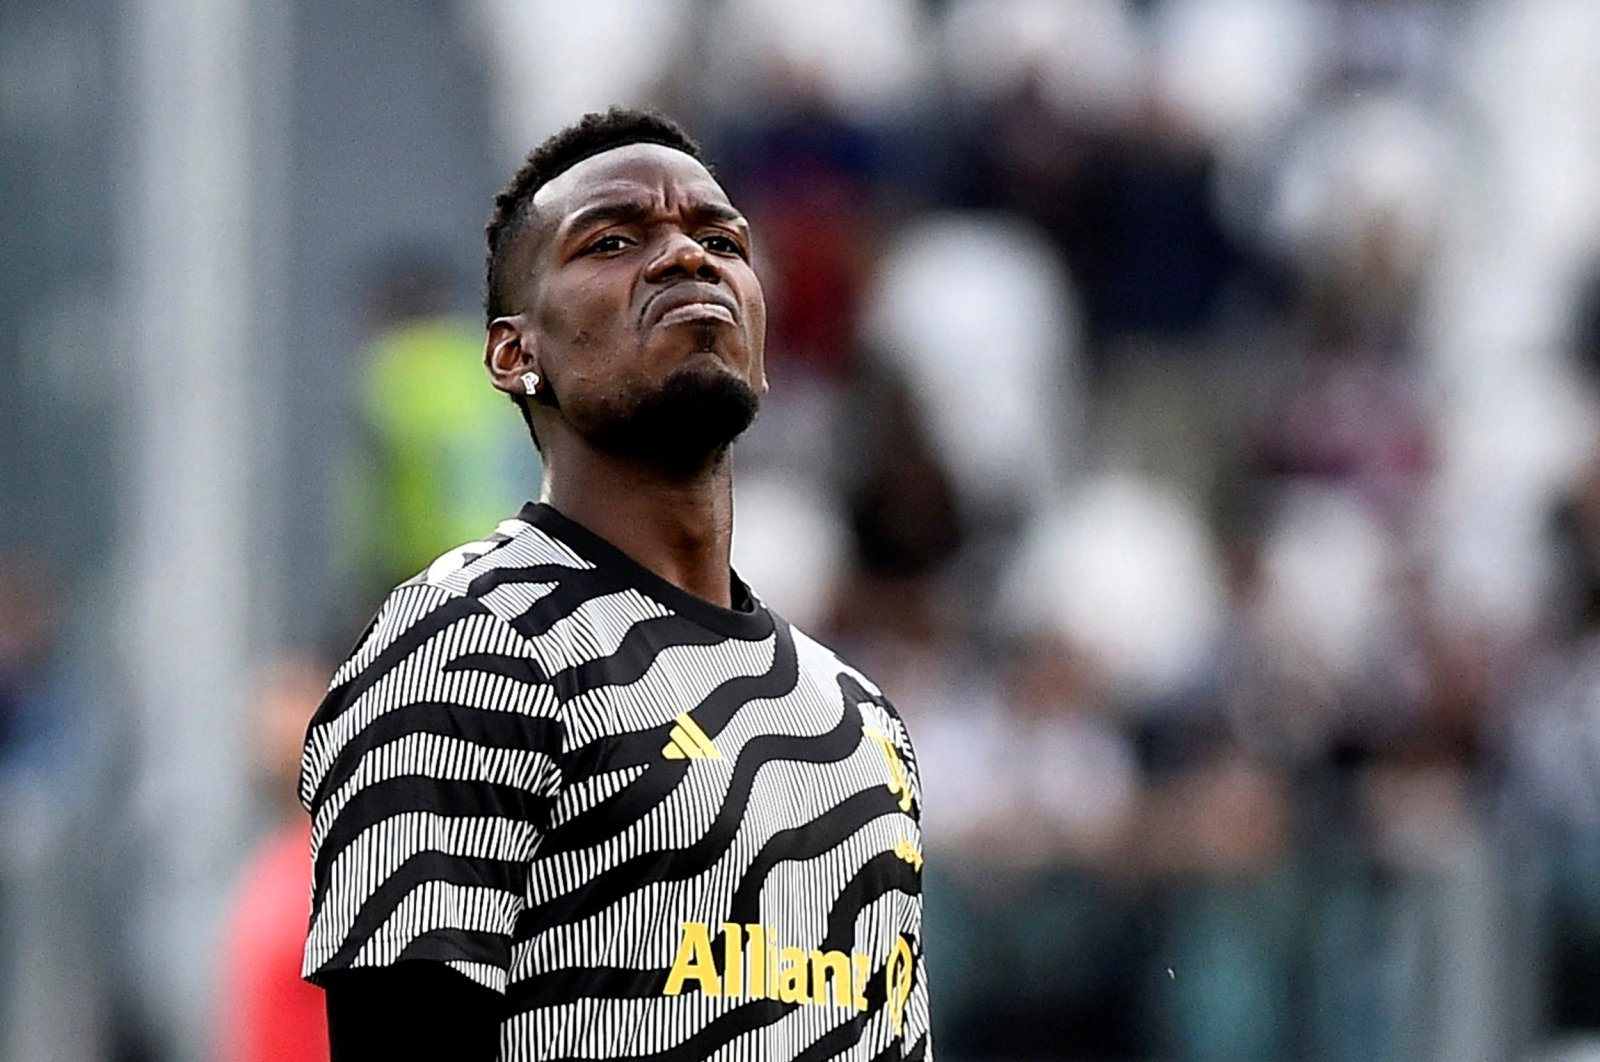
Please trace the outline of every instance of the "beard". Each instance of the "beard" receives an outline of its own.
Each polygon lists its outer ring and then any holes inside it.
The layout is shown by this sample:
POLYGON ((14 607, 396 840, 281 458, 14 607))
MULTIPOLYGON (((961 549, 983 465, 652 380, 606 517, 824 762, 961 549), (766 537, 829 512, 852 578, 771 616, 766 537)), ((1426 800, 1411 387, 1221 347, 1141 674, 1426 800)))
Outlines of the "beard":
POLYGON ((606 453, 644 463, 678 475, 689 475, 701 470, 726 451, 733 441, 752 424, 759 409, 759 397, 747 382, 726 371, 687 366, 672 372, 659 388, 612 407, 593 423, 588 434, 589 442, 606 453))

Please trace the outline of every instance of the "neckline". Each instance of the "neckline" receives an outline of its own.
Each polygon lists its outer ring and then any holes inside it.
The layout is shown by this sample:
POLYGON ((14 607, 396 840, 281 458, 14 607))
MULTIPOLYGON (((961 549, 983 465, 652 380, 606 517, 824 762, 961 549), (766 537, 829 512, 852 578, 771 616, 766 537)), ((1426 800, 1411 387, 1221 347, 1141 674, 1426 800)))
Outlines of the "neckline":
POLYGON ((639 563, 607 540, 545 503, 529 501, 519 512, 518 519, 558 539, 598 567, 620 572, 635 589, 670 609, 717 633, 744 640, 762 640, 773 632, 775 624, 772 614, 730 567, 732 596, 735 602, 742 600, 751 605, 748 610, 724 608, 679 587, 639 563))

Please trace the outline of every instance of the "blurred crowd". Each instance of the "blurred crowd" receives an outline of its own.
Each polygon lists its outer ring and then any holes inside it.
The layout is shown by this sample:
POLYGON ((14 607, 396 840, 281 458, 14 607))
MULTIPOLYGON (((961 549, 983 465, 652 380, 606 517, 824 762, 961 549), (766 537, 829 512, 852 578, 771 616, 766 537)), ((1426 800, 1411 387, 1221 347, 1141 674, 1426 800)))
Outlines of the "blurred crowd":
POLYGON ((1575 167, 1566 123, 1596 118, 1590 59, 1559 72, 1562 33, 1600 33, 1581 5, 1255 0, 883 3, 792 12, 777 4, 724 5, 709 21, 705 84, 681 84, 669 58, 656 91, 705 135, 723 180, 762 236, 772 324, 773 399, 739 456, 738 565, 774 605, 829 639, 885 686, 910 721, 927 781, 929 942, 941 1054, 954 1058, 1497 1059, 1586 1051, 1600 1018, 1600 448, 1600 297, 1593 188, 1571 195, 1521 152, 1575 167), (1547 76, 1552 98, 1516 86, 1547 76))
MULTIPOLYGON (((1600 9, 1587 0, 592 0, 582 4, 473 0, 458 5, 460 30, 483 57, 506 173, 527 148, 581 112, 613 102, 659 105, 696 133, 755 230, 768 303, 771 399, 738 448, 736 567, 766 601, 873 675, 909 721, 926 784, 928 944, 938 1051, 942 1058, 1456 1060, 1600 1058, 1600 50, 1600 9)), ((345 403, 355 430, 338 464, 348 615, 329 617, 331 655, 352 639, 382 590, 537 494, 537 463, 513 409, 481 383, 476 312, 426 261, 404 258, 380 273, 362 310, 372 337, 345 403)), ((0 791, 8 809, 42 799, 75 725, 47 663, 52 622, 35 565, 0 569, 0 791)), ((310 715, 306 665, 262 661, 275 734, 310 715)), ((21 888, 27 855, 51 850, 7 809, 2 887, 21 888)), ((262 813, 261 875, 299 824, 282 810, 262 813)), ((0 1006, 29 1007, 15 958, 0 969, 0 1006)), ((0 955, 31 955, 0 931, 0 955)))

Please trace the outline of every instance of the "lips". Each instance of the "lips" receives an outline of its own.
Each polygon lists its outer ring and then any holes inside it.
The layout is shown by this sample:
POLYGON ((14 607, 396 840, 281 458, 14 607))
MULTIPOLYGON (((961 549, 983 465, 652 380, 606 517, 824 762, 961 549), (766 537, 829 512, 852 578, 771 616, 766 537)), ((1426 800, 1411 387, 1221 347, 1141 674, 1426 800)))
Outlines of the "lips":
POLYGON ((658 319, 657 324, 663 326, 701 321, 719 321, 730 324, 734 323, 734 318, 731 312, 723 305, 704 302, 695 302, 671 310, 665 313, 658 319))
POLYGON ((660 325, 712 321, 732 324, 737 321, 737 304, 727 292, 714 286, 699 284, 681 284, 667 289, 657 294, 646 303, 645 318, 647 324, 660 325))

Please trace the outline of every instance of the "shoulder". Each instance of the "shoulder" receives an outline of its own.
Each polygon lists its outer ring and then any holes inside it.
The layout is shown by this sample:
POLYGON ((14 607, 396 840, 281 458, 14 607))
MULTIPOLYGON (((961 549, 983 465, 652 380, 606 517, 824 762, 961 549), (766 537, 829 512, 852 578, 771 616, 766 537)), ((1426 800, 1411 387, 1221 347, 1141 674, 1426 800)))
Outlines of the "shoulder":
POLYGON ((593 566, 520 515, 500 522, 488 536, 447 550, 416 575, 389 591, 331 684, 337 689, 345 679, 369 669, 376 659, 399 640, 423 638, 443 625, 474 616, 493 618, 507 624, 526 609, 530 595, 537 596, 570 574, 593 566))
POLYGON ((484 538, 455 547, 438 556, 426 569, 397 589, 420 585, 467 597, 483 597, 506 576, 523 569, 549 569, 553 575, 563 568, 578 570, 593 566, 562 543, 522 515, 502 521, 484 538))
POLYGON ((846 661, 836 652, 792 625, 787 625, 794 643, 797 660, 801 669, 809 671, 817 680, 834 684, 844 699, 854 704, 870 734, 882 736, 909 755, 911 748, 910 734, 899 711, 880 687, 863 672, 846 661))
POLYGON ((569 577, 593 570, 594 564, 529 518, 527 509, 522 515, 501 521, 489 535, 446 551, 419 574, 396 589, 398 595, 422 586, 438 594, 463 598, 480 603, 488 611, 507 621, 523 613, 531 601, 569 577))
POLYGON ((388 670, 446 632, 455 632, 457 645, 493 637, 494 628, 500 624, 483 603, 468 595, 413 579, 389 593, 359 639, 353 651, 335 673, 330 686, 330 694, 344 690, 356 677, 388 670))
POLYGON ((794 642, 796 655, 801 667, 817 675, 826 675, 841 684, 855 689, 862 698, 883 700, 883 694, 879 687, 862 672, 842 659, 838 653, 798 628, 784 621, 794 642))
POLYGON ((390 591, 355 647, 334 674, 328 692, 308 726, 301 778, 301 801, 309 809, 334 780, 375 748, 438 745, 446 734, 488 748, 551 749, 559 746, 559 707, 535 647, 513 622, 517 596, 531 579, 544 578, 540 564, 562 564, 559 548, 517 520, 503 521, 493 535, 447 552, 422 573, 390 591))

